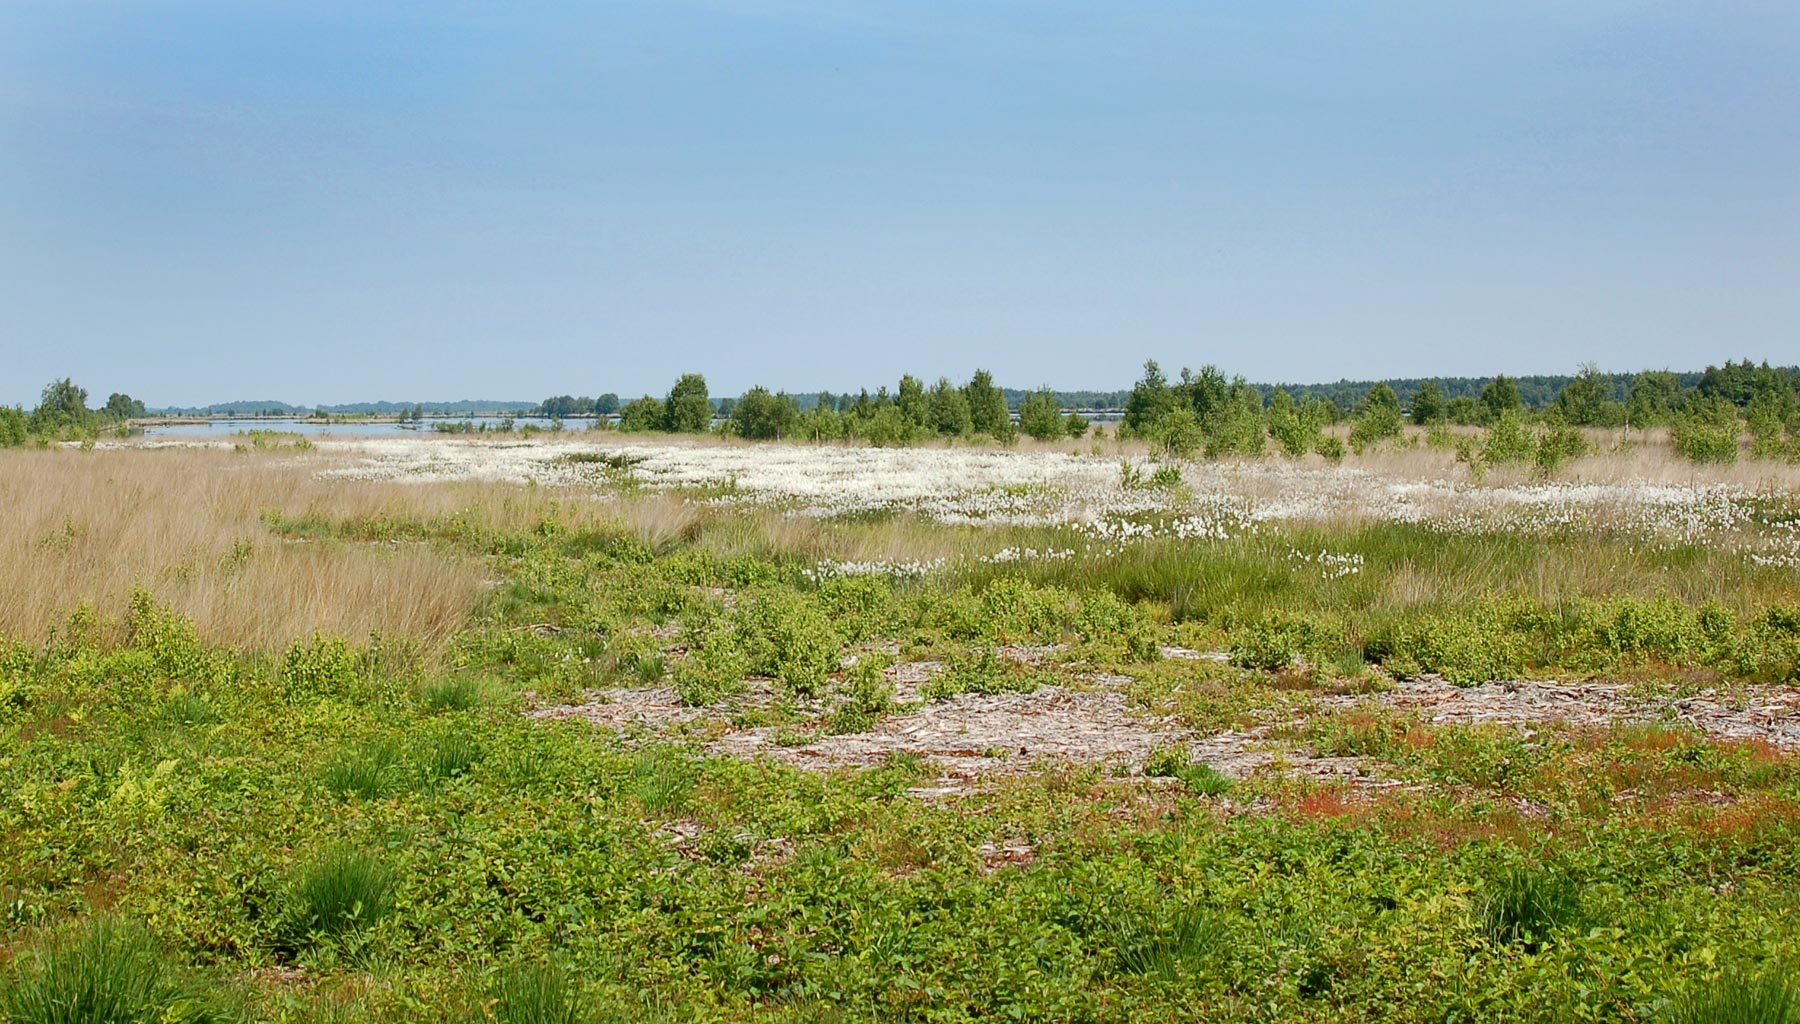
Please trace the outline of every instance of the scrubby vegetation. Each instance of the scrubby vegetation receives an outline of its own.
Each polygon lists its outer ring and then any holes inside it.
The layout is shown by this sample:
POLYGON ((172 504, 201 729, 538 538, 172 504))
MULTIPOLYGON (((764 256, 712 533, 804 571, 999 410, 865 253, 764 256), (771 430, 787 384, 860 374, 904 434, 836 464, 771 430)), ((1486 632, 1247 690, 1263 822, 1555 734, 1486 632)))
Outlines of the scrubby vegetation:
MULTIPOLYGON (((1263 467, 1280 486, 1259 506, 1255 477, 1202 477, 1193 463, 1051 454, 1092 488, 1062 502, 1050 482, 982 484, 834 504, 801 479, 783 493, 678 467, 658 478, 650 449, 559 442, 506 447, 543 476, 523 485, 430 477, 385 484, 331 445, 214 451, 0 452, 18 514, 0 566, 32 589, 0 601, 0 1021, 979 1021, 1791 1021, 1800 907, 1800 599, 1793 490, 1726 491, 1703 482, 1659 503, 1462 483, 1399 513, 1325 504, 1311 517, 1269 513, 1344 472, 1263 467), (135 513, 118 517, 66 497, 105 484, 131 492, 135 513)), ((1203 373, 1171 386, 1161 451, 1246 451, 1263 442, 1247 388, 1203 373)), ((1467 459, 1494 472, 1581 457, 1569 435, 1506 408, 1467 459)), ((1363 459, 1409 432, 1398 396, 1372 397, 1363 459)), ((1282 404, 1303 452, 1335 439, 1318 405, 1282 404)), ((979 406, 958 388, 904 389, 959 424, 979 406)), ((956 452, 910 451, 884 473, 956 452)), ((1414 452, 1451 466, 1453 445, 1414 452)))

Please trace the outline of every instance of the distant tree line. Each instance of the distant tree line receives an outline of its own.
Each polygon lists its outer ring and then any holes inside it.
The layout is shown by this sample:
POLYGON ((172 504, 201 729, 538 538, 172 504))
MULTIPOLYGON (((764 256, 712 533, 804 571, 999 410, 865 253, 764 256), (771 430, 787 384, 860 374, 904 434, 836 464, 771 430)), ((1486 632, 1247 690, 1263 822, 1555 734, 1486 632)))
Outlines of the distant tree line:
POLYGON ((90 440, 103 431, 124 431, 131 419, 145 417, 146 410, 143 402, 123 393, 112 393, 100 408, 88 408, 88 392, 67 378, 46 384, 36 408, 29 412, 19 407, 0 406, 0 447, 11 447, 34 440, 46 444, 58 440, 90 440))

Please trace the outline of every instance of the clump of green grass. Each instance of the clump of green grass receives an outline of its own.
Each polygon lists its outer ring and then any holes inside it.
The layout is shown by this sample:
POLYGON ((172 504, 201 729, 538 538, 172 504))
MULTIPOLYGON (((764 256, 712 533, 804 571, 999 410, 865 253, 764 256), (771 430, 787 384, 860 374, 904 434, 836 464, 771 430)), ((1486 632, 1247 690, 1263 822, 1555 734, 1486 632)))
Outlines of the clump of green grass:
POLYGON ((15 961, 10 972, 0 978, 0 1018, 11 1024, 162 1024, 176 1020, 185 1024, 211 1024, 236 1019, 215 992, 169 964, 154 938, 139 928, 110 918, 97 918, 70 932, 32 947, 15 961))
POLYGON ((582 1024, 596 1019, 583 1004, 575 986, 564 972, 553 965, 522 965, 502 969, 491 981, 484 1007, 487 1015, 483 1019, 499 1024, 582 1024))
POLYGON ((162 712, 163 720, 173 724, 189 726, 208 725, 216 723, 221 719, 218 714, 204 697, 190 689, 183 689, 171 697, 164 705, 162 712))
POLYGON ((655 685, 662 680, 667 671, 667 661, 661 652, 639 653, 632 659, 631 666, 638 681, 647 686, 655 685))
POLYGON ((1105 939, 1111 950, 1111 971, 1116 974, 1173 978, 1184 968, 1191 972, 1217 951, 1227 938, 1226 929, 1215 917, 1201 908, 1183 907, 1169 922, 1154 922, 1131 916, 1122 917, 1106 928, 1105 939))
POLYGON ((1670 1017, 1672 1024, 1800 1024, 1800 988, 1780 974, 1772 973, 1750 978, 1727 975, 1679 1004, 1670 1017))
POLYGON ((448 780, 467 774, 484 756, 485 750, 472 736, 465 732, 455 730, 439 734, 426 753, 425 766, 428 777, 438 780, 448 780))
POLYGON ((477 706, 482 702, 482 690, 478 680, 464 676, 456 676, 427 683, 420 691, 421 702, 427 711, 433 713, 464 711, 477 706))
POLYGON ((1221 795, 1233 788, 1233 780, 1204 762, 1194 762, 1186 748, 1178 746, 1160 747, 1151 753, 1144 764, 1144 774, 1149 777, 1176 778, 1183 782, 1188 789, 1198 795, 1205 796, 1221 795))
POLYGON ((1480 925, 1485 936, 1496 945, 1522 944, 1528 949, 1535 949, 1552 930, 1576 921, 1581 910, 1578 890, 1573 881, 1560 872, 1533 865, 1516 864, 1506 867, 1489 879, 1480 906, 1480 925))
POLYGON ((371 855, 350 847, 334 847, 304 866, 293 877, 287 895, 287 937, 296 945, 320 938, 341 936, 378 923, 391 912, 396 878, 394 870, 371 855))
POLYGON ((376 800, 390 793, 399 782, 400 759, 397 747, 390 741, 381 739, 345 753, 326 767, 323 780, 327 789, 342 800, 353 796, 366 800, 376 800))
POLYGON ((676 758, 651 751, 644 751, 639 754, 632 767, 630 779, 630 792, 646 812, 656 813, 678 808, 685 802, 689 785, 681 766, 676 758))

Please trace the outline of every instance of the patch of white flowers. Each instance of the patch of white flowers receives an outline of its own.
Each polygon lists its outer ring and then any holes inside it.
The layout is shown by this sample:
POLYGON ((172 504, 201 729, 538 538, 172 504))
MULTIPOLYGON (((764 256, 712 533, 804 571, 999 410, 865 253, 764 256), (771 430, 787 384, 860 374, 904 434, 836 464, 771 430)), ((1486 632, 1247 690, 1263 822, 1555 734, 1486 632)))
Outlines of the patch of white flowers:
POLYGON ((1363 556, 1355 553, 1342 554, 1334 553, 1322 549, 1315 553, 1304 552, 1294 549, 1288 556, 1290 561, 1316 567, 1322 580, 1335 580, 1360 574, 1365 564, 1363 556))
MULTIPOLYGON (((1261 522, 1410 522, 1445 533, 1539 535, 1606 528, 1651 544, 1718 544, 1768 565, 1800 566, 1800 541, 1792 512, 1768 516, 1769 494, 1722 484, 1556 483, 1484 486, 1460 478, 1410 479, 1384 476, 1355 467, 1319 467, 1280 460, 1186 465, 1181 489, 1122 486, 1119 459, 1093 455, 986 448, 866 448, 849 446, 620 439, 615 435, 566 436, 532 441, 435 438, 320 439, 317 454, 350 454, 358 463, 325 474, 371 480, 492 480, 610 490, 623 475, 641 487, 707 492, 702 500, 732 506, 767 507, 805 518, 907 513, 952 525, 1071 528, 1094 551, 1112 552, 1148 540, 1221 541, 1256 531, 1261 522)), ((1792 505, 1795 496, 1782 492, 1775 504, 1792 505)))

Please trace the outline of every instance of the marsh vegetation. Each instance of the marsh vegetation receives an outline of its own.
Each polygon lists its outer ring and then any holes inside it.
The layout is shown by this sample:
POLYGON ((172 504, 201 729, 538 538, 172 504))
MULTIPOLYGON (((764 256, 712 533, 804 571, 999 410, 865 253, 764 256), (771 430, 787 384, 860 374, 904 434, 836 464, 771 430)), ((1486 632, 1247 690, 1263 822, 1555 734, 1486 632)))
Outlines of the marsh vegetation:
POLYGON ((1336 455, 1201 461, 1152 436, 890 449, 606 435, 153 445, 102 443, 0 451, 0 502, 14 510, 0 553, 0 914, 0 1019, 20 1021, 1189 1020, 1793 1021, 1800 946, 1800 475, 1779 460, 1695 463, 1667 433, 1591 434, 1555 466, 1491 459, 1484 472, 1418 425, 1336 455))

